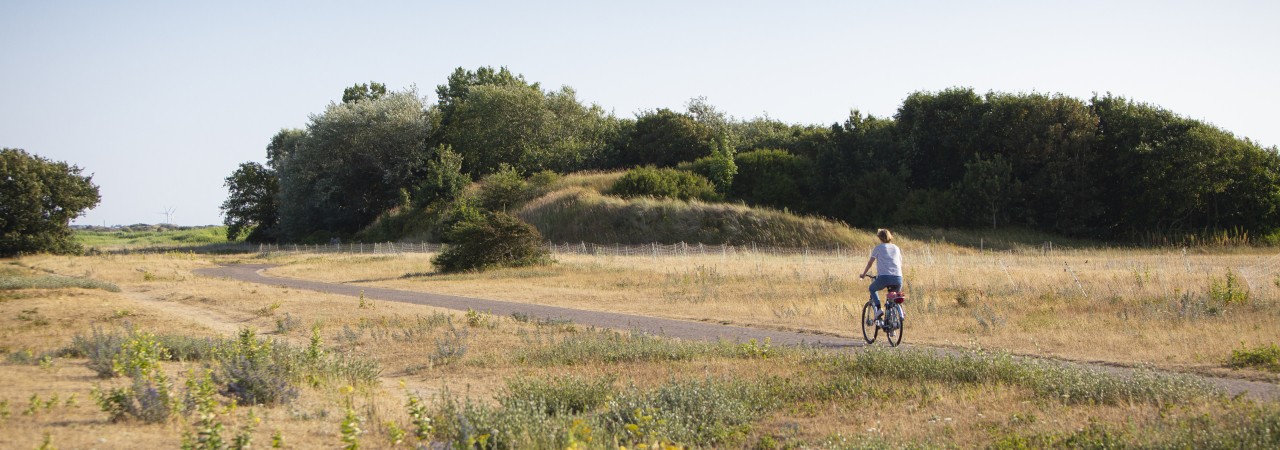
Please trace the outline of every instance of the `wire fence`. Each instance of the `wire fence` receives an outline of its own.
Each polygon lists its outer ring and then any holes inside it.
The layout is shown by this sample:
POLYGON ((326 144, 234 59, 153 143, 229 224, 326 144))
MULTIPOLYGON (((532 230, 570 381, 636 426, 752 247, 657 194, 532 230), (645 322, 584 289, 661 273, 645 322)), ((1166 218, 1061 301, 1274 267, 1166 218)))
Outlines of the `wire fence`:
MULTIPOLYGON (((632 244, 560 243, 547 242, 543 244, 550 253, 604 256, 645 256, 660 257, 697 255, 716 256, 770 255, 781 256, 816 256, 843 257, 866 252, 839 245, 822 247, 788 247, 759 245, 754 243, 737 245, 723 244, 682 243, 666 244, 658 243, 632 244)), ((245 251, 266 254, 307 253, 369 254, 439 253, 447 244, 431 243, 405 243, 387 242, 383 243, 310 244, 273 244, 247 245, 245 251)))

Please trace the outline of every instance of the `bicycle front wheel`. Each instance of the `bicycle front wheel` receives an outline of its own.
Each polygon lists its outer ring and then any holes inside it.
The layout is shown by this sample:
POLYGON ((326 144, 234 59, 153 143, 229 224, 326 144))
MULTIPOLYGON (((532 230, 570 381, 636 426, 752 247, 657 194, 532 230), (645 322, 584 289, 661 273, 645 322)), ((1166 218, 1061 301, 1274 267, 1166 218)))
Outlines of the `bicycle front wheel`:
POLYGON ((904 332, 904 319, 900 304, 894 304, 887 309, 886 314, 885 323, 891 326, 892 331, 886 331, 886 337, 890 345, 895 347, 901 342, 904 332))
POLYGON ((861 323, 863 337, 867 344, 873 344, 878 336, 880 328, 874 323, 876 311, 872 304, 869 302, 864 305, 861 323))

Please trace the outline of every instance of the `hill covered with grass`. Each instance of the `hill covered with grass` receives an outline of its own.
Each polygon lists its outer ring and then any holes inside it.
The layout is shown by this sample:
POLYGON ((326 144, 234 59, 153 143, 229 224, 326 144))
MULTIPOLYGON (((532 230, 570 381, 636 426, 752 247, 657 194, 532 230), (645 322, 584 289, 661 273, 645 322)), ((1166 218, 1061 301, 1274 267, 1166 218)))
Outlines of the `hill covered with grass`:
POLYGON ((839 223, 812 217, 804 217, 768 208, 755 208, 740 204, 712 203, 643 197, 626 199, 611 196, 583 187, 571 187, 555 191, 529 202, 517 212, 518 217, 536 226, 546 239, 556 242, 587 242, 632 244, 656 242, 663 243, 752 244, 792 247, 817 246, 862 246, 870 243, 872 237, 839 223))

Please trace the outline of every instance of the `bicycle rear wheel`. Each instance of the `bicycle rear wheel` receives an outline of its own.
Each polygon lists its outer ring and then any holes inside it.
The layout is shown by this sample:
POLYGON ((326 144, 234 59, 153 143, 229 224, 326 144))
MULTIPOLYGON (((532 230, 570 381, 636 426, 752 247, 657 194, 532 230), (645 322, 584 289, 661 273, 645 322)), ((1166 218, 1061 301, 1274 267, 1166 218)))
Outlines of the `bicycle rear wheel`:
POLYGON ((876 312, 872 304, 869 302, 864 305, 862 313, 862 318, 861 323, 863 337, 867 344, 871 344, 874 343, 877 337, 880 329, 874 322, 876 312))
POLYGON ((904 332, 904 319, 900 304, 892 304, 886 311, 885 323, 892 331, 886 330, 886 337, 889 344, 895 347, 901 342, 904 332))

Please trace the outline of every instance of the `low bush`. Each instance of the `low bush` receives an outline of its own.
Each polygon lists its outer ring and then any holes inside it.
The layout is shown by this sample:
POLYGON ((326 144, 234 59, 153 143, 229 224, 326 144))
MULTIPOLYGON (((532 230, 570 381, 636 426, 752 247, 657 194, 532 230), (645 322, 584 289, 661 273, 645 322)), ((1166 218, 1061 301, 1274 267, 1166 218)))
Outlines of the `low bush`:
POLYGON ((760 391, 760 385, 752 383, 719 381, 709 379, 701 381, 672 381, 654 390, 645 392, 633 390, 610 402, 601 417, 608 428, 621 435, 644 435, 638 443, 656 440, 666 440, 697 446, 721 446, 738 442, 747 436, 751 430, 750 423, 770 408, 775 398, 760 391))
POLYGON ((515 169, 504 164, 500 170, 481 179, 478 194, 479 205, 485 209, 493 211, 506 211, 518 209, 527 201, 545 194, 551 186, 561 179, 559 175, 550 171, 544 171, 531 175, 527 180, 515 169))
POLYGON ((1235 368, 1257 368, 1274 372, 1280 372, 1280 347, 1275 344, 1269 344, 1250 349, 1244 348, 1233 350, 1230 358, 1229 365, 1235 368))
POLYGON ((132 417, 148 423, 158 423, 166 421, 179 409, 179 402, 172 383, 164 373, 160 365, 160 361, 167 358, 168 352, 150 333, 135 333, 121 341, 120 350, 112 359, 112 374, 125 375, 132 379, 131 386, 102 390, 96 387, 92 393, 101 410, 108 413, 112 422, 132 417))
POLYGON ((288 370, 292 364, 285 352, 276 350, 271 342, 257 339, 253 331, 246 328, 241 330, 237 340, 225 348, 226 354, 221 359, 220 370, 214 374, 214 381, 222 386, 222 393, 237 400, 240 404, 269 406, 289 402, 298 396, 297 389, 288 377, 288 370))
POLYGON ((542 237, 534 227, 510 215, 500 212, 486 212, 477 218, 472 218, 458 223, 447 234, 450 244, 432 260, 439 271, 446 273, 469 271, 481 271, 497 267, 518 267, 550 263, 549 253, 542 245, 542 237))
POLYGON ((681 200, 696 200, 713 201, 721 199, 713 184, 705 177, 691 172, 669 168, 656 168, 651 165, 630 170, 614 183, 608 193, 623 198, 644 197, 665 198, 681 200))
POLYGON ((546 379, 519 378, 508 380, 506 388, 498 397, 499 404, 507 408, 527 407, 541 410, 549 416, 580 414, 593 410, 602 405, 616 394, 613 377, 600 377, 591 379, 574 376, 546 379))

